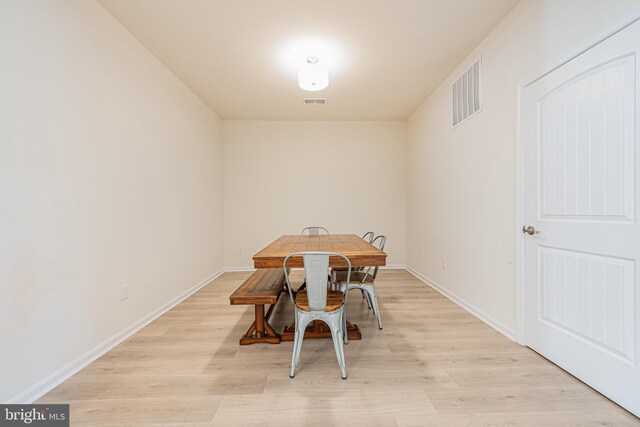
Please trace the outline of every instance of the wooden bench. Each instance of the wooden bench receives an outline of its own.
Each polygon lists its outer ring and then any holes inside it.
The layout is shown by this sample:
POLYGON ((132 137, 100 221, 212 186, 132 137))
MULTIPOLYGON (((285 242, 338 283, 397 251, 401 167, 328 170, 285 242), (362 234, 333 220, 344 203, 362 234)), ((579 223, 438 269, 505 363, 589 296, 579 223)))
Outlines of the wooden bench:
POLYGON ((276 344, 280 343, 281 339, 280 335, 276 333, 268 322, 271 315, 280 296, 285 289, 286 282, 283 269, 281 268, 270 268, 266 269, 257 269, 230 297, 230 305, 255 305, 255 320, 245 334, 240 340, 240 345, 245 345, 257 343, 265 343, 276 344), (271 305, 265 314, 265 305, 271 305))

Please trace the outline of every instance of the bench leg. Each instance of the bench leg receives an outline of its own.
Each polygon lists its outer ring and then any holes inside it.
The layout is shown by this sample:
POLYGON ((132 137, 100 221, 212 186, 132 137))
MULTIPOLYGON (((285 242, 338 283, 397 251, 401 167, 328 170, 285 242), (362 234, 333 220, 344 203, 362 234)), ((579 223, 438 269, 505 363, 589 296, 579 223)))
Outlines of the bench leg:
POLYGON ((264 305, 259 304, 255 304, 255 311, 256 333, 256 338, 262 338, 264 333, 264 305))
POLYGON ((264 304, 255 304, 255 320, 245 334, 240 340, 240 345, 247 345, 257 343, 261 343, 280 344, 280 335, 276 333, 268 322, 268 320, 274 308, 275 304, 271 306, 266 315, 265 316, 264 304))

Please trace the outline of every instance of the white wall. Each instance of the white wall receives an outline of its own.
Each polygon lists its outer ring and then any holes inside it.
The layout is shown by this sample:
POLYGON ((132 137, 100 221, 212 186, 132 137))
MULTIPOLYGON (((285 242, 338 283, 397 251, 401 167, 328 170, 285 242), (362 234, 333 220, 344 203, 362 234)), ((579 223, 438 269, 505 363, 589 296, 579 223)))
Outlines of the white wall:
POLYGON ((0 403, 15 397, 44 378, 185 291, 223 267, 221 121, 95 1, 44 1, 2 0, 0 8, 0 196, 0 403), (120 288, 125 283, 130 285, 129 300, 120 302, 120 288))
POLYGON ((488 319, 508 334, 515 335, 516 312, 515 240, 521 224, 515 224, 516 170, 516 143, 517 85, 532 77, 612 25, 621 15, 640 5, 639 0, 523 0, 441 85, 407 121, 407 264, 421 274, 485 314, 488 319), (478 55, 482 55, 483 108, 481 113, 454 130, 451 126, 451 84, 478 55), (447 258, 448 269, 442 269, 441 258, 447 258))
POLYGON ((226 267, 251 267, 253 255, 281 234, 298 234, 304 226, 323 225, 333 233, 363 233, 370 230, 387 236, 388 264, 404 264, 405 232, 405 178, 404 169, 405 123, 400 121, 382 122, 318 121, 313 122, 265 121, 223 121, 224 159, 225 263, 226 267))

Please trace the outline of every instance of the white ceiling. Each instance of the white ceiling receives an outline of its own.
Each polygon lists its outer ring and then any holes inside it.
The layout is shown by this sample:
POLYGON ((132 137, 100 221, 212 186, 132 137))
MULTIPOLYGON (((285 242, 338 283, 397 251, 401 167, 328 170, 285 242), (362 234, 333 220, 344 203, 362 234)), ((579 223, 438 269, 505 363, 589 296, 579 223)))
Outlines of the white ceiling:
POLYGON ((406 119, 442 81, 520 0, 182 0, 99 0, 101 4, 223 119, 290 120, 363 120, 406 119), (309 55, 316 55, 330 71, 330 86, 322 92, 305 92, 297 87, 297 73, 309 55), (327 105, 303 106, 304 97, 327 97, 327 105))

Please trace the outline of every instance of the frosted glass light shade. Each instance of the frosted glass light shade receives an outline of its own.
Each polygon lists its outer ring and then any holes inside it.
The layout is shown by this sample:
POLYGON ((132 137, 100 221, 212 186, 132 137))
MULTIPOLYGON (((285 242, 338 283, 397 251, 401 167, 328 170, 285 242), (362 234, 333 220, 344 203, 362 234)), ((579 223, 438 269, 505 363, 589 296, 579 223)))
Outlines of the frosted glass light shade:
POLYGON ((325 89, 329 84, 329 78, 328 71, 322 66, 315 64, 310 64, 301 69, 298 74, 298 80, 300 88, 307 91, 319 91, 325 89))

